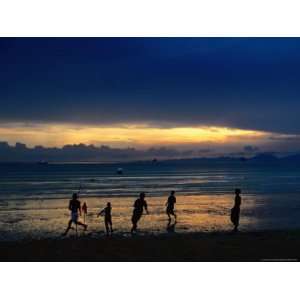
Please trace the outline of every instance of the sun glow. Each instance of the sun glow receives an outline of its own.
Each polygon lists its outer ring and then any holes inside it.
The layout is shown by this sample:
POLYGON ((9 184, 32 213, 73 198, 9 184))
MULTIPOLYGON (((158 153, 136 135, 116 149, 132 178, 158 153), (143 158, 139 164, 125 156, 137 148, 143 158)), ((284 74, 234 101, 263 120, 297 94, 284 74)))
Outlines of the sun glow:
POLYGON ((263 139, 267 137, 269 133, 258 131, 246 130, 223 127, 211 127, 207 126, 195 127, 185 127, 163 128, 153 127, 145 125, 132 125, 104 126, 69 125, 63 124, 26 125, 22 124, 9 125, 0 127, 0 133, 1 139, 10 143, 21 142, 25 143, 30 146, 39 145, 60 147, 66 144, 76 144, 81 143, 98 145, 102 144, 121 147, 135 146, 144 147, 154 146, 204 144, 208 143, 225 144, 236 143, 263 139))

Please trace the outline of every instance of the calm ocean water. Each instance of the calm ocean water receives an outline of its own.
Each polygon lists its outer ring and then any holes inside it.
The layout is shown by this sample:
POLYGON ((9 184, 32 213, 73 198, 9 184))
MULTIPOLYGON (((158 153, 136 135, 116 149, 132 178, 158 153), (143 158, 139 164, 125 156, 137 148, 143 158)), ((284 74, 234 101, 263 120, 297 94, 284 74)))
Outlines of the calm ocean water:
POLYGON ((113 206, 113 218, 116 229, 125 234, 130 228, 130 219, 133 202, 141 191, 146 191, 151 214, 141 220, 141 230, 145 232, 168 232, 164 205, 170 189, 177 191, 177 202, 178 222, 172 230, 176 232, 193 231, 231 230, 231 225, 228 216, 234 197, 233 192, 236 187, 242 188, 243 198, 241 218, 241 230, 252 230, 300 228, 300 167, 291 165, 252 165, 244 162, 205 164, 196 161, 187 163, 169 162, 114 164, 1 164, 0 181, 0 239, 16 239, 26 237, 57 236, 64 230, 69 214, 67 206, 70 195, 81 187, 81 201, 87 201, 89 208, 88 222, 89 228, 88 234, 103 234, 103 221, 96 218, 96 213, 104 206, 107 201, 111 201, 113 206), (120 166, 124 169, 123 175, 119 175, 115 172, 120 166))

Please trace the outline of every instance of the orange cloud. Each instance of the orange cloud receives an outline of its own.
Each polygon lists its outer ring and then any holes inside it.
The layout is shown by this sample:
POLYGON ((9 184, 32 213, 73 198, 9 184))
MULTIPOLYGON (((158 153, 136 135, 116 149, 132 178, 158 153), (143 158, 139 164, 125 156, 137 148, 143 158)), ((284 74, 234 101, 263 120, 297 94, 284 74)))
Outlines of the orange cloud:
POLYGON ((103 144, 121 147, 133 146, 142 148, 152 146, 189 145, 213 143, 214 144, 229 144, 246 143, 250 141, 259 143, 265 140, 270 134, 266 132, 239 129, 222 127, 188 127, 162 128, 152 127, 145 124, 139 125, 135 124, 121 125, 104 127, 97 127, 77 125, 57 124, 12 124, 5 126, 0 127, 0 133, 1 139, 13 144, 17 141, 23 142, 30 146, 36 145, 53 146, 61 146, 67 144, 83 143, 87 144, 94 143, 103 144))

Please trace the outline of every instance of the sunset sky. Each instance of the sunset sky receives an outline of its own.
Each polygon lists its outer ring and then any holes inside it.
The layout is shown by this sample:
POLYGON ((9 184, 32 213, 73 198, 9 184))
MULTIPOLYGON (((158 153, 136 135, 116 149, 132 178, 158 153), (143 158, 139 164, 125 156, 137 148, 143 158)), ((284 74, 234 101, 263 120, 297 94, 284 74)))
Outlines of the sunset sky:
POLYGON ((260 38, 100 38, 0 38, 0 140, 11 143, 22 142, 32 147, 36 145, 61 147, 66 144, 85 143, 123 148, 128 147, 144 148, 167 146, 181 149, 210 147, 222 151, 239 151, 248 145, 264 151, 296 152, 300 150, 300 124, 299 120, 300 106, 300 39, 260 38))

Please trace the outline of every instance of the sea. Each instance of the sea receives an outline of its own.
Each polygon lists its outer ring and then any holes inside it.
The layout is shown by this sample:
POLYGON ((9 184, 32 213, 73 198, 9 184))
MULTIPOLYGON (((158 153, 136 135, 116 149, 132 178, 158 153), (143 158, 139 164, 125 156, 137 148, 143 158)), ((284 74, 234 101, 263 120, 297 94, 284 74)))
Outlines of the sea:
POLYGON ((73 193, 78 192, 81 203, 87 202, 88 212, 85 221, 89 228, 85 232, 80 228, 71 231, 69 236, 104 236, 104 221, 102 217, 97 217, 98 212, 104 208, 107 202, 111 202, 114 234, 130 235, 131 219, 134 201, 138 198, 140 192, 145 192, 150 215, 143 215, 139 224, 139 235, 173 234, 195 232, 208 232, 231 231, 230 210, 233 205, 235 187, 242 190, 242 200, 240 222, 240 231, 254 231, 300 229, 300 166, 296 164, 268 163, 250 163, 243 161, 227 161, 175 160, 171 161, 117 163, 0 163, 0 240, 10 240, 52 238, 60 238, 65 229, 70 217, 68 203, 73 193), (177 221, 168 222, 165 205, 171 190, 176 192, 176 207, 177 221), (122 167, 122 174, 116 172, 122 167))

